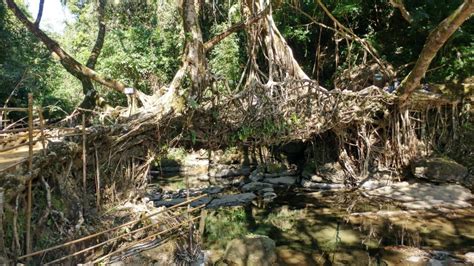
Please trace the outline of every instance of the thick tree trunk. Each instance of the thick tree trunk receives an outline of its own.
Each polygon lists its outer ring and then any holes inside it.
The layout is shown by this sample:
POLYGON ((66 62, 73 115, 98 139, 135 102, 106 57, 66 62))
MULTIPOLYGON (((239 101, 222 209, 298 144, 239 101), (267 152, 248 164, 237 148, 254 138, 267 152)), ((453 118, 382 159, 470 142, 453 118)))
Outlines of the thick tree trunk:
POLYGON ((29 31, 42 41, 50 51, 56 54, 59 58, 61 63, 67 71, 79 79, 88 78, 97 82, 107 87, 115 90, 119 92, 123 92, 125 85, 119 81, 114 80, 109 78, 102 77, 92 69, 88 67, 83 65, 76 60, 61 48, 59 44, 48 36, 41 30, 32 23, 18 7, 13 0, 5 0, 9 8, 14 14, 18 20, 19 20, 27 27, 29 31))
POLYGON ((183 0, 182 7, 183 25, 186 39, 185 50, 185 55, 183 64, 187 65, 188 71, 192 84, 192 88, 191 97, 200 97, 202 90, 205 86, 206 80, 206 63, 204 46, 201 28, 199 22, 200 0, 183 0))
POLYGON ((474 0, 465 0, 452 14, 441 22, 429 35, 425 44, 413 69, 409 74, 402 82, 400 86, 401 88, 399 100, 401 105, 405 105, 408 98, 419 85, 429 66, 438 51, 450 37, 474 12, 474 0))

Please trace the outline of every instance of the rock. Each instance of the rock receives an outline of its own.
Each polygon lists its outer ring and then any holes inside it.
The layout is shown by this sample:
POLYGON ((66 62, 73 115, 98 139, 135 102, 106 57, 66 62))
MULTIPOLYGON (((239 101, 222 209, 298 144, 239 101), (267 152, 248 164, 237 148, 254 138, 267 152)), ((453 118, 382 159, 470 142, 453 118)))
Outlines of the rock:
MULTIPOLYGON (((242 193, 240 194, 224 195, 216 197, 204 197, 195 201, 190 204, 191 207, 196 207, 205 204, 205 208, 211 209, 214 208, 226 206, 228 207, 233 206, 239 206, 244 205, 249 203, 257 197, 254 193, 242 193)), ((165 206, 166 207, 170 207, 178 204, 184 202, 187 198, 178 198, 178 199, 154 201, 154 206, 157 207, 165 206)))
POLYGON ((346 174, 342 168, 339 163, 335 162, 333 163, 327 163, 321 166, 318 166, 315 172, 313 171, 305 170, 302 175, 306 179, 314 182, 323 183, 335 183, 340 184, 344 183, 346 174))
POLYGON ((269 202, 276 198, 277 197, 276 193, 272 192, 264 192, 262 198, 263 196, 264 201, 269 202))
POLYGON ((324 178, 319 175, 315 174, 312 173, 308 171, 304 171, 302 174, 302 177, 307 180, 314 182, 324 182, 324 178))
POLYGON ((274 192, 274 189, 272 188, 265 188, 259 191, 263 193, 270 192, 274 192))
POLYGON ((243 238, 233 240, 229 242, 226 248, 225 254, 222 261, 228 265, 247 266, 266 266, 275 265, 277 257, 275 251, 275 242, 271 239, 266 236, 255 235, 251 236, 247 236, 243 238))
POLYGON ((324 183, 313 182, 305 179, 302 179, 300 183, 302 187, 306 188, 315 189, 334 190, 338 190, 343 189, 345 188, 344 184, 340 184, 324 183))
POLYGON ((250 172, 250 168, 245 166, 243 167, 239 165, 213 165, 210 171, 209 172, 209 176, 211 177, 222 178, 236 176, 244 175, 248 175, 250 172))
POLYGON ((466 262, 474 263, 474 252, 469 252, 465 254, 464 255, 466 262))
POLYGON ((241 187, 242 192, 255 192, 266 188, 270 188, 274 187, 270 184, 261 182, 252 182, 246 184, 241 187))
POLYGON ((427 179, 427 180, 442 183, 451 182, 455 182, 460 183, 464 182, 467 176, 468 172, 467 168, 450 159, 437 157, 433 158, 428 158, 419 160, 413 163, 411 169, 414 176, 418 178, 427 179))
POLYGON ((297 180, 297 177, 293 176, 279 176, 281 177, 271 178, 266 178, 265 177, 264 182, 276 185, 281 185, 290 186, 295 184, 297 180))
POLYGON ((453 184, 445 185, 437 185, 426 183, 417 183, 411 184, 407 182, 399 182, 393 184, 366 191, 363 194, 369 197, 382 197, 395 200, 401 202, 402 205, 408 209, 428 209, 444 207, 449 208, 464 208, 471 207, 471 205, 468 201, 474 198, 474 195, 469 190, 462 186, 453 184))
POLYGON ((206 207, 207 208, 215 208, 222 207, 241 206, 249 203, 257 197, 254 193, 243 193, 241 194, 225 195, 220 197, 220 198, 213 199, 206 207))
POLYGON ((393 182, 386 180, 367 180, 361 184, 359 188, 362 189, 366 190, 370 190, 385 186, 387 186, 393 183, 393 182))
POLYGON ((250 174, 249 179, 254 182, 261 181, 264 177, 263 173, 258 172, 258 170, 255 170, 250 174))
POLYGON ((197 178, 197 180, 202 181, 209 181, 210 179, 208 175, 206 174, 201 174, 203 175, 198 175, 197 178))

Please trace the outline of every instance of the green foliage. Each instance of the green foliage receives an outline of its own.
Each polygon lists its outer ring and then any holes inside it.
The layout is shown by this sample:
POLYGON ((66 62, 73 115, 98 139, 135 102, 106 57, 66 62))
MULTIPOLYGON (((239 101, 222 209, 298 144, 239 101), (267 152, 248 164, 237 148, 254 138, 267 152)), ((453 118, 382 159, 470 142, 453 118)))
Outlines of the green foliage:
POLYGON ((215 246, 218 248, 225 248, 227 243, 228 242, 233 239, 245 236, 248 232, 248 226, 246 214, 242 207, 238 207, 234 208, 224 208, 214 212, 209 215, 206 219, 205 236, 207 244, 208 242, 211 246, 215 246))
MULTIPOLYGON (((212 71, 218 78, 223 79, 227 81, 231 84, 237 84, 242 70, 241 63, 240 53, 239 42, 237 34, 232 34, 214 47, 211 53, 211 58, 209 62, 212 71)), ((224 31, 230 26, 226 23, 217 25, 213 25, 213 32, 217 34, 224 31)), ((222 90, 224 88, 219 88, 222 90)))
MULTIPOLYGON (((51 58, 50 54, 44 46, 21 25, 11 13, 7 10, 3 2, 0 6, 0 88, 0 104, 3 105, 11 93, 12 95, 11 99, 8 105, 18 107, 27 105, 27 93, 33 93, 35 105, 48 106, 54 106, 54 109, 46 110, 46 117, 51 118, 62 117, 64 113, 57 110, 61 109, 69 113, 77 100, 73 90, 68 87, 58 87, 60 79, 63 73, 62 68, 51 58)), ((16 113, 10 113, 9 118, 14 120, 24 116, 26 114, 16 113)), ((21 2, 17 3, 22 7, 21 2)))

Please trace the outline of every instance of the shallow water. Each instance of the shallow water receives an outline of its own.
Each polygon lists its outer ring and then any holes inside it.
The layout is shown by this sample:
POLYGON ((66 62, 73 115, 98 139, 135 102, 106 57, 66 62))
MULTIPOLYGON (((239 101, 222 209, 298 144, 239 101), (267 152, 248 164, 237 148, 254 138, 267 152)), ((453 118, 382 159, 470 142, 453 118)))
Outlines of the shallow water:
POLYGON ((279 265, 427 265, 428 251, 445 251, 450 253, 442 262, 451 265, 457 261, 462 261, 462 254, 474 251, 474 209, 410 212, 402 212, 396 203, 370 200, 354 192, 325 193, 321 192, 303 192, 291 191, 279 196, 275 201, 265 206, 238 207, 232 210, 220 209, 211 214, 207 221, 206 230, 205 248, 213 250, 216 258, 223 253, 226 243, 233 238, 249 234, 267 235, 276 242, 279 265), (424 261, 410 262, 412 256, 425 257, 424 261), (381 215, 375 215, 374 211, 386 211, 381 215))

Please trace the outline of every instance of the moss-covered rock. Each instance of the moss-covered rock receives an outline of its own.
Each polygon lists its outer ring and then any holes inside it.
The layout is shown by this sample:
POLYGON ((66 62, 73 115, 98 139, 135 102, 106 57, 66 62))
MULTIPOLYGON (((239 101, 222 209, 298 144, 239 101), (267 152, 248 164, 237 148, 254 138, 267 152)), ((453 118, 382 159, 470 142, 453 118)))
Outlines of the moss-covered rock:
POLYGON ((467 168, 460 164, 450 159, 441 157, 436 157, 432 158, 427 158, 416 161, 413 163, 411 169, 414 176, 418 178, 426 179, 433 182, 444 183, 448 182, 453 183, 463 183, 468 173, 467 168))

